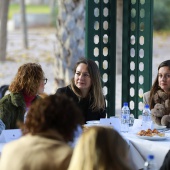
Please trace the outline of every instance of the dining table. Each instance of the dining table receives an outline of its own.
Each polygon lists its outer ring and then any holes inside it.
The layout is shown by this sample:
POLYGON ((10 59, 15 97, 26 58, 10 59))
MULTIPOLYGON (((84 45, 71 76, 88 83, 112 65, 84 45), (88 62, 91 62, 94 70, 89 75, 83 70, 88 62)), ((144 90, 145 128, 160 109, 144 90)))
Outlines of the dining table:
MULTIPOLYGON (((87 127, 94 126, 109 126, 109 127, 113 126, 113 128, 117 130, 127 142, 129 146, 130 153, 133 161, 137 169, 138 170, 140 170, 144 168, 144 163, 146 162, 148 155, 154 155, 155 161, 157 165, 157 169, 160 169, 166 155, 170 149, 170 129, 167 128, 162 126, 153 126, 155 127, 159 130, 158 131, 166 135, 161 137, 160 136, 148 137, 143 137, 138 135, 138 132, 141 130, 140 127, 136 126, 136 123, 135 125, 130 127, 128 132, 127 133, 123 132, 121 132, 120 128, 116 122, 119 119, 112 121, 108 119, 104 119, 101 121, 89 121, 87 125, 86 124, 87 127), (114 125, 117 124, 117 127, 114 125)), ((135 120, 135 122, 139 123, 140 120, 135 120)))
POLYGON ((2 150, 4 146, 6 143, 0 143, 0 155, 1 155, 2 150))
POLYGON ((143 138, 132 132, 127 132, 129 133, 121 133, 121 134, 129 143, 131 155, 133 160, 135 164, 138 169, 142 169, 144 168, 144 164, 147 159, 147 156, 150 155, 154 155, 154 157, 157 167, 157 169, 160 169, 166 155, 170 149, 170 132, 165 132, 165 136, 167 137, 158 137, 154 139, 153 137, 143 137, 143 138))
MULTIPOLYGON (((122 136, 127 142, 129 146, 130 153, 133 161, 137 169, 138 170, 140 170, 144 168, 144 164, 147 158, 147 156, 151 154, 154 155, 155 161, 157 164, 157 166, 158 170, 161 166, 163 162, 166 155, 170 149, 170 131, 169 129, 165 129, 163 133, 165 133, 165 137, 159 137, 155 138, 149 137, 151 138, 140 137, 137 133, 138 130, 136 128, 130 127, 129 131, 128 133, 124 133, 120 131, 119 132, 122 136)), ((107 126, 111 127, 111 123, 105 124, 100 123, 99 121, 96 121, 90 124, 86 124, 86 128, 90 128, 92 126, 107 126)), ((6 143, 2 142, 0 142, 0 155, 1 155, 3 147, 4 147, 6 143)), ((81 130, 79 126, 77 137, 76 138, 83 132, 81 130)), ((75 142, 72 146, 74 147, 75 142)), ((114 124, 113 127, 114 129, 114 124)))

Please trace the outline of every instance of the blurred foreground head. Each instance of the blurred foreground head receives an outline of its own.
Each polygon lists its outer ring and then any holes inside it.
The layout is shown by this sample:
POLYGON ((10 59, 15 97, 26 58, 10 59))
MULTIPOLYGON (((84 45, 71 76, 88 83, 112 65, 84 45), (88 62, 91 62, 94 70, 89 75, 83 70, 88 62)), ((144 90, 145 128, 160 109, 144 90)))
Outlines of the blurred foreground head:
POLYGON ((70 165, 68 170, 99 170, 132 170, 130 163, 129 156, 129 150, 127 142, 124 140, 118 132, 111 128, 97 126, 93 127, 91 127, 86 131, 85 131, 79 139, 77 144, 74 150, 70 165))
POLYGON ((82 114, 78 107, 76 105, 71 99, 64 95, 51 95, 41 99, 37 100, 36 102, 32 104, 27 115, 27 118, 25 123, 22 128, 24 133, 29 133, 33 135, 50 130, 53 130, 58 132, 63 137, 65 141, 72 141, 73 139, 74 131, 76 128, 78 124, 82 124, 83 120, 82 114))

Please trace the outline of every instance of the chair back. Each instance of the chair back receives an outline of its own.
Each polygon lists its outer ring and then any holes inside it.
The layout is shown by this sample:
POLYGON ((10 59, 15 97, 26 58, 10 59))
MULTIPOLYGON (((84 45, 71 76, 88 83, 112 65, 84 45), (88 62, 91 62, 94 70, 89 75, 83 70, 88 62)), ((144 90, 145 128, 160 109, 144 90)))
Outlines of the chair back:
POLYGON ((9 85, 2 85, 0 88, 0 99, 3 97, 8 90, 9 85))

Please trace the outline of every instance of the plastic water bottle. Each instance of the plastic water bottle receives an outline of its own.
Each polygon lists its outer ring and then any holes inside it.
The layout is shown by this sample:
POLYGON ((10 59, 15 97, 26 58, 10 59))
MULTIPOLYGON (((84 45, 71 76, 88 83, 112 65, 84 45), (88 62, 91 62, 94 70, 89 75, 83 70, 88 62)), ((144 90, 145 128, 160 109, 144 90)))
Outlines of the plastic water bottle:
POLYGON ((151 128, 151 122, 152 124, 151 116, 151 112, 148 104, 146 104, 143 110, 142 115, 142 129, 145 130, 149 128, 151 128))
POLYGON ((121 132, 128 132, 129 130, 129 122, 130 114, 130 110, 128 106, 128 103, 125 102, 123 105, 121 112, 121 132))
POLYGON ((132 114, 130 114, 129 123, 130 128, 132 125, 133 127, 134 121, 134 115, 132 114))
POLYGON ((147 160, 144 164, 144 170, 158 170, 154 157, 154 155, 148 155, 147 160))

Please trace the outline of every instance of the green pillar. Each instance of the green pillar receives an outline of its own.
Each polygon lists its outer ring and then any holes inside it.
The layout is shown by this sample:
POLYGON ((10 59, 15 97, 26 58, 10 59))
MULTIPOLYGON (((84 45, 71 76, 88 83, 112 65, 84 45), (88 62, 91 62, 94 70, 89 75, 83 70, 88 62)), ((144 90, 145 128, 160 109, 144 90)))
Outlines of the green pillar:
POLYGON ((86 58, 89 58, 93 60, 98 64, 103 82, 103 89, 106 100, 107 110, 108 117, 115 115, 115 86, 116 64, 116 1, 110 0, 105 0, 101 1, 97 0, 86 0, 86 50, 85 52, 86 58))
POLYGON ((130 108, 132 113, 137 117, 140 115, 143 108, 142 97, 144 92, 149 91, 151 86, 152 80, 152 52, 153 30, 153 0, 124 0, 123 11, 123 37, 122 60, 122 69, 123 67, 122 76, 122 102, 129 102, 130 108))

